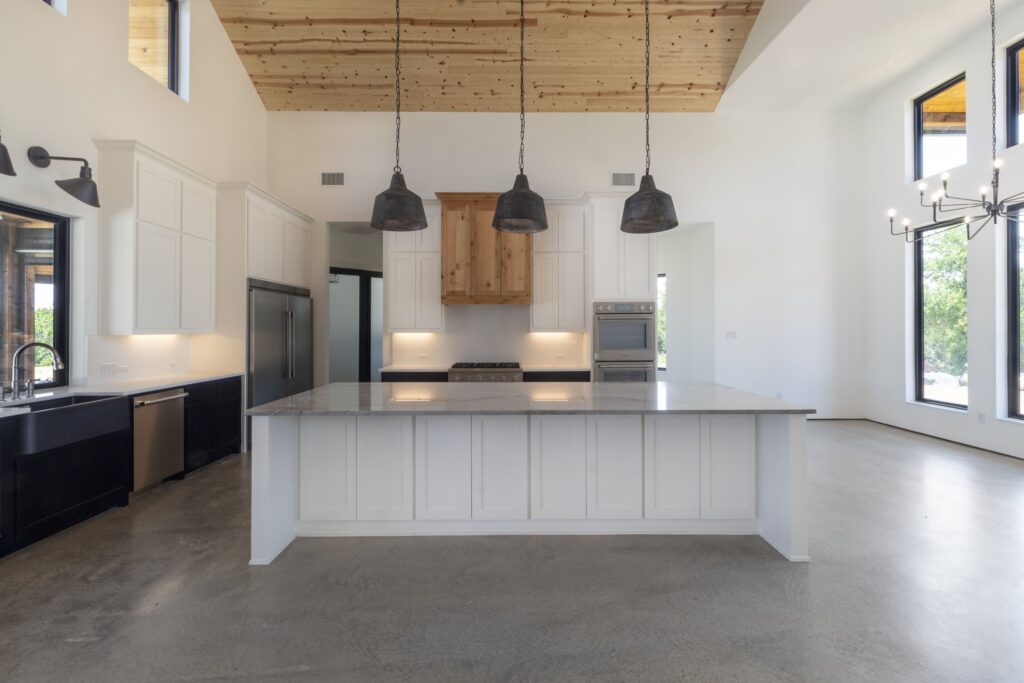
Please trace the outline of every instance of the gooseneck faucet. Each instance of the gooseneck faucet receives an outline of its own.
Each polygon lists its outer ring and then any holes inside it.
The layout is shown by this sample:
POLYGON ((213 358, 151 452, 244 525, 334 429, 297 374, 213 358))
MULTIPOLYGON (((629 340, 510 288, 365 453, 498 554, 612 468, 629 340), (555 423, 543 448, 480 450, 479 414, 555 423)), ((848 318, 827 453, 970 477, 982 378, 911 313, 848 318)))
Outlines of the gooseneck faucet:
MULTIPOLYGON (((63 370, 65 366, 59 354, 54 347, 46 343, 33 341, 22 345, 12 355, 10 384, 11 400, 18 400, 21 396, 21 386, 18 381, 19 368, 19 364, 22 354, 27 350, 36 347, 44 348, 50 352, 53 358, 55 370, 63 370)), ((32 393, 32 384, 30 379, 28 383, 29 396, 31 397, 32 393)))

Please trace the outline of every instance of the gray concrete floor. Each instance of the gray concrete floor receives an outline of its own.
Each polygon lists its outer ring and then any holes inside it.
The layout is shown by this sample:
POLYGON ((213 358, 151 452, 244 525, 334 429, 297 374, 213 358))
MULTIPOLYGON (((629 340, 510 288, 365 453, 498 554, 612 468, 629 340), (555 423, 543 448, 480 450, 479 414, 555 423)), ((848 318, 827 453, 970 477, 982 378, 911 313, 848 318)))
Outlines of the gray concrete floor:
POLYGON ((1024 681, 1024 462, 864 422, 820 422, 809 427, 812 563, 789 564, 757 537, 526 537, 297 540, 271 567, 248 568, 248 480, 245 460, 238 455, 0 561, 0 680, 5 681, 666 681, 1024 681))

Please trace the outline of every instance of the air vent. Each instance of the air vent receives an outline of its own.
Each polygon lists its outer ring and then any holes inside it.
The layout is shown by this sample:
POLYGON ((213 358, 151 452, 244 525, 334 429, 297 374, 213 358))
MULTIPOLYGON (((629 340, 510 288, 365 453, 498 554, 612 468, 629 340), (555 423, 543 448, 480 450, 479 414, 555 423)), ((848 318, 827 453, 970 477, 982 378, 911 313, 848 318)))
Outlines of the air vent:
POLYGON ((321 182, 322 186, 340 186, 344 185, 345 175, 341 172, 325 172, 321 174, 321 182))
POLYGON ((627 186, 632 187, 636 185, 636 177, 635 173, 612 173, 612 186, 627 186))

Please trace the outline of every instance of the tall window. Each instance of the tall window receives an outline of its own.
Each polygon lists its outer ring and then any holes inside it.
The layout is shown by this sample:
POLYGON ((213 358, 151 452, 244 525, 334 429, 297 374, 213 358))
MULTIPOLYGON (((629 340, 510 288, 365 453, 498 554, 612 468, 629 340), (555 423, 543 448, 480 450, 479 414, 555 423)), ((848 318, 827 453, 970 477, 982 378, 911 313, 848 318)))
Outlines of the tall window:
MULTIPOLYGON (((0 332, 0 355, 4 360, 0 375, 4 385, 9 385, 11 368, 8 361, 19 346, 30 341, 45 342, 55 347, 67 366, 68 338, 68 223, 66 219, 0 203, 0 332)), ((67 371, 56 371, 50 354, 37 348, 22 355, 20 381, 34 380, 37 386, 59 386, 67 384, 67 371)))
POLYGON ((966 408, 968 403, 968 390, 967 241, 965 228, 959 228, 930 235, 916 243, 916 327, 917 401, 966 408))
POLYGON ((129 0, 129 61, 163 85, 173 91, 178 93, 179 41, 178 0, 129 0))
POLYGON ((1021 143, 1021 130, 1023 125, 1024 105, 1022 98, 1021 76, 1024 71, 1024 40, 1011 46, 1007 51, 1007 80, 1008 94, 1007 101, 1008 105, 1007 118, 1007 147, 1014 146, 1021 143))
POLYGON ((656 340, 657 362, 658 370, 667 371, 667 329, 666 302, 667 280, 666 274, 660 274, 657 276, 656 327, 656 340))
POLYGON ((915 123, 915 179, 929 177, 955 167, 965 164, 967 160, 966 77, 962 75, 919 97, 914 103, 915 123))
POLYGON ((1009 412, 1011 416, 1024 419, 1024 242, 1021 238, 1021 228, 1017 223, 1011 222, 1008 227, 1008 257, 1009 315, 1008 319, 1009 341, 1009 412))

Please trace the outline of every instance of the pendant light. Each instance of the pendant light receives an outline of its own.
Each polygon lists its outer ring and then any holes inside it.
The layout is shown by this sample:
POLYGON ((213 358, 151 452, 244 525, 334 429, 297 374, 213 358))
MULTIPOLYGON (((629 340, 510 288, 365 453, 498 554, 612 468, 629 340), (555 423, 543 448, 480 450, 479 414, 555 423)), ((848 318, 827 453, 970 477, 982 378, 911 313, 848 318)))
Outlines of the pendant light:
POLYGON ((645 107, 645 129, 646 159, 645 172, 641 180, 639 190, 626 200, 622 214, 621 231, 633 234, 645 234, 661 232, 674 228, 678 225, 673 201, 670 195, 657 189, 650 171, 651 150, 650 143, 650 34, 649 0, 644 0, 645 36, 645 83, 644 87, 645 107))
POLYGON ((401 96, 400 73, 400 0, 396 0, 395 9, 395 164, 389 188, 376 196, 370 223, 371 227, 385 231, 407 232, 421 230, 427 227, 427 223, 422 199, 407 188, 400 164, 401 96))
POLYGON ((541 232, 548 228, 543 197, 530 189, 528 179, 524 172, 525 130, 525 0, 520 0, 520 128, 519 173, 516 177, 512 190, 501 195, 498 199, 492 225, 496 229, 503 232, 524 234, 541 232))
POLYGON ((17 174, 13 166, 7 147, 2 143, 2 139, 0 139, 0 174, 11 176, 16 176, 17 174))

